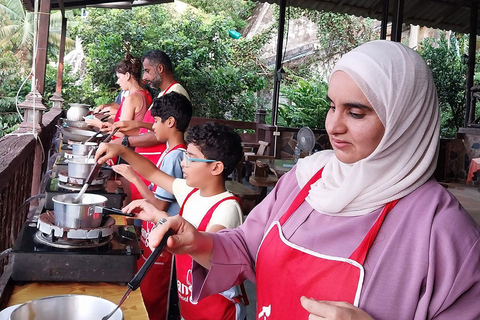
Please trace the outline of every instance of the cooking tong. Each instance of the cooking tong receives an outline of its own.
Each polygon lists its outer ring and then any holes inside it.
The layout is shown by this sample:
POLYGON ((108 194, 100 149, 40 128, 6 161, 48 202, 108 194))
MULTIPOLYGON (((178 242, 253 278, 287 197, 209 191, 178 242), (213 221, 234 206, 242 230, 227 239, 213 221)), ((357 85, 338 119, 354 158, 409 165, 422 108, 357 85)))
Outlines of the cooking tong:
POLYGON ((162 253, 166 246, 168 238, 172 233, 172 229, 168 229, 168 230, 163 237, 160 243, 150 255, 140 269, 131 280, 127 284, 128 288, 116 308, 110 313, 102 318, 101 320, 106 320, 110 318, 120 307, 124 302, 129 295, 131 291, 135 291, 139 286, 146 274, 154 264, 160 254, 162 253))

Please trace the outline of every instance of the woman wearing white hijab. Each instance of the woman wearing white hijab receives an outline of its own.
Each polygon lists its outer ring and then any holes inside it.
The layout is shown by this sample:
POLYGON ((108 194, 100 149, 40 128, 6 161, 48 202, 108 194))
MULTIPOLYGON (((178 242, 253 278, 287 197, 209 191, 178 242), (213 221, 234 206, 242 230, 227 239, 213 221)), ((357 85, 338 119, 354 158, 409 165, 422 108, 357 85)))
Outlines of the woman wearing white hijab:
POLYGON ((439 114, 436 91, 429 68, 416 52, 398 43, 386 41, 374 41, 356 48, 340 59, 332 73, 328 94, 331 104, 325 126, 334 150, 323 151, 301 160, 296 167, 283 177, 265 200, 252 211, 244 224, 236 229, 223 231, 216 234, 200 233, 178 216, 171 218, 150 235, 150 245, 156 246, 168 227, 176 234, 168 239, 168 250, 177 254, 188 253, 200 264, 193 262, 193 300, 222 291, 248 278, 257 284, 257 319, 480 319, 480 232, 478 227, 453 196, 432 178, 436 165, 439 137, 439 114))

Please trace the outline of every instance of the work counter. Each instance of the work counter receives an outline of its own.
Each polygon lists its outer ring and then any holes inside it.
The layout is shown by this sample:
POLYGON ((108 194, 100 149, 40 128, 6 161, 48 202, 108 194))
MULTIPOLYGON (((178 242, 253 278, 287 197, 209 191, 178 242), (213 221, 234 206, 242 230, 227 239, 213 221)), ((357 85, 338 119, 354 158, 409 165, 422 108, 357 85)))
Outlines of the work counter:
MULTIPOLYGON (((86 295, 94 296, 103 298, 117 304, 120 300, 127 289, 127 286, 123 286, 107 283, 66 283, 44 282, 36 282, 23 285, 15 285, 12 293, 8 302, 8 306, 19 304, 32 300, 48 296, 71 294, 86 295)), ((129 297, 125 301, 121 307, 124 314, 124 320, 148 320, 148 316, 141 295, 140 288, 138 290, 131 292, 129 297)))

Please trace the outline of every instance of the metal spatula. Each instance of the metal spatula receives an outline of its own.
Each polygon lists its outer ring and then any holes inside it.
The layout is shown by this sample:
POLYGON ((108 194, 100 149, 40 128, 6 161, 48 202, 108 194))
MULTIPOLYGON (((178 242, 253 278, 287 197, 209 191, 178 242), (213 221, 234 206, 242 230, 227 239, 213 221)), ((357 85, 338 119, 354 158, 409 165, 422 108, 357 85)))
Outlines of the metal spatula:
POLYGON ((166 246, 168 238, 172 233, 172 229, 168 229, 168 230, 163 237, 160 243, 151 254, 139 270, 128 284, 127 283, 128 288, 116 308, 110 313, 102 318, 101 320, 106 320, 110 318, 120 307, 124 302, 129 295, 131 291, 135 291, 139 287, 141 282, 149 270, 153 265, 157 259, 160 254, 162 253, 166 246))

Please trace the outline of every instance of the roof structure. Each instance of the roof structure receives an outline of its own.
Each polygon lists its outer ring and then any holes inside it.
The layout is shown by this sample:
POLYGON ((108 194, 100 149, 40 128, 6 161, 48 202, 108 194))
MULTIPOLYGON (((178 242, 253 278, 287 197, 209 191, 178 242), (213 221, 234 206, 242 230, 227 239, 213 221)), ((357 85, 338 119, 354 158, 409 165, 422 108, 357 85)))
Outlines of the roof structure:
MULTIPOLYGON (((474 0, 404 0, 403 21, 405 23, 447 30, 452 30, 456 32, 469 33, 470 4, 474 0)), ((287 0, 287 6, 291 6, 312 9, 351 14, 351 15, 374 18, 381 20, 382 16, 383 0, 287 0)), ((173 0, 133 0, 129 1, 107 0, 51 0, 51 10, 57 10, 90 7, 98 7, 128 9, 137 6, 157 4, 169 2, 173 2, 173 0)), ((34 0, 22 0, 28 11, 33 11, 33 6, 34 0)), ((279 4, 281 0, 254 0, 260 2, 276 3, 279 4)), ((389 14, 389 20, 391 21, 393 17, 393 5, 390 5, 389 14)))
MULTIPOLYGON (((469 33, 470 6, 471 0, 404 0, 403 19, 403 23, 423 26, 453 31, 463 33, 469 33)), ((291 6, 311 9, 350 14, 352 15, 373 18, 381 20, 382 16, 383 0, 287 0, 287 6, 291 6)), ((393 1, 390 1, 389 18, 391 22, 394 14, 393 1)), ((275 3, 279 4, 281 0, 255 0, 261 2, 275 3)))

